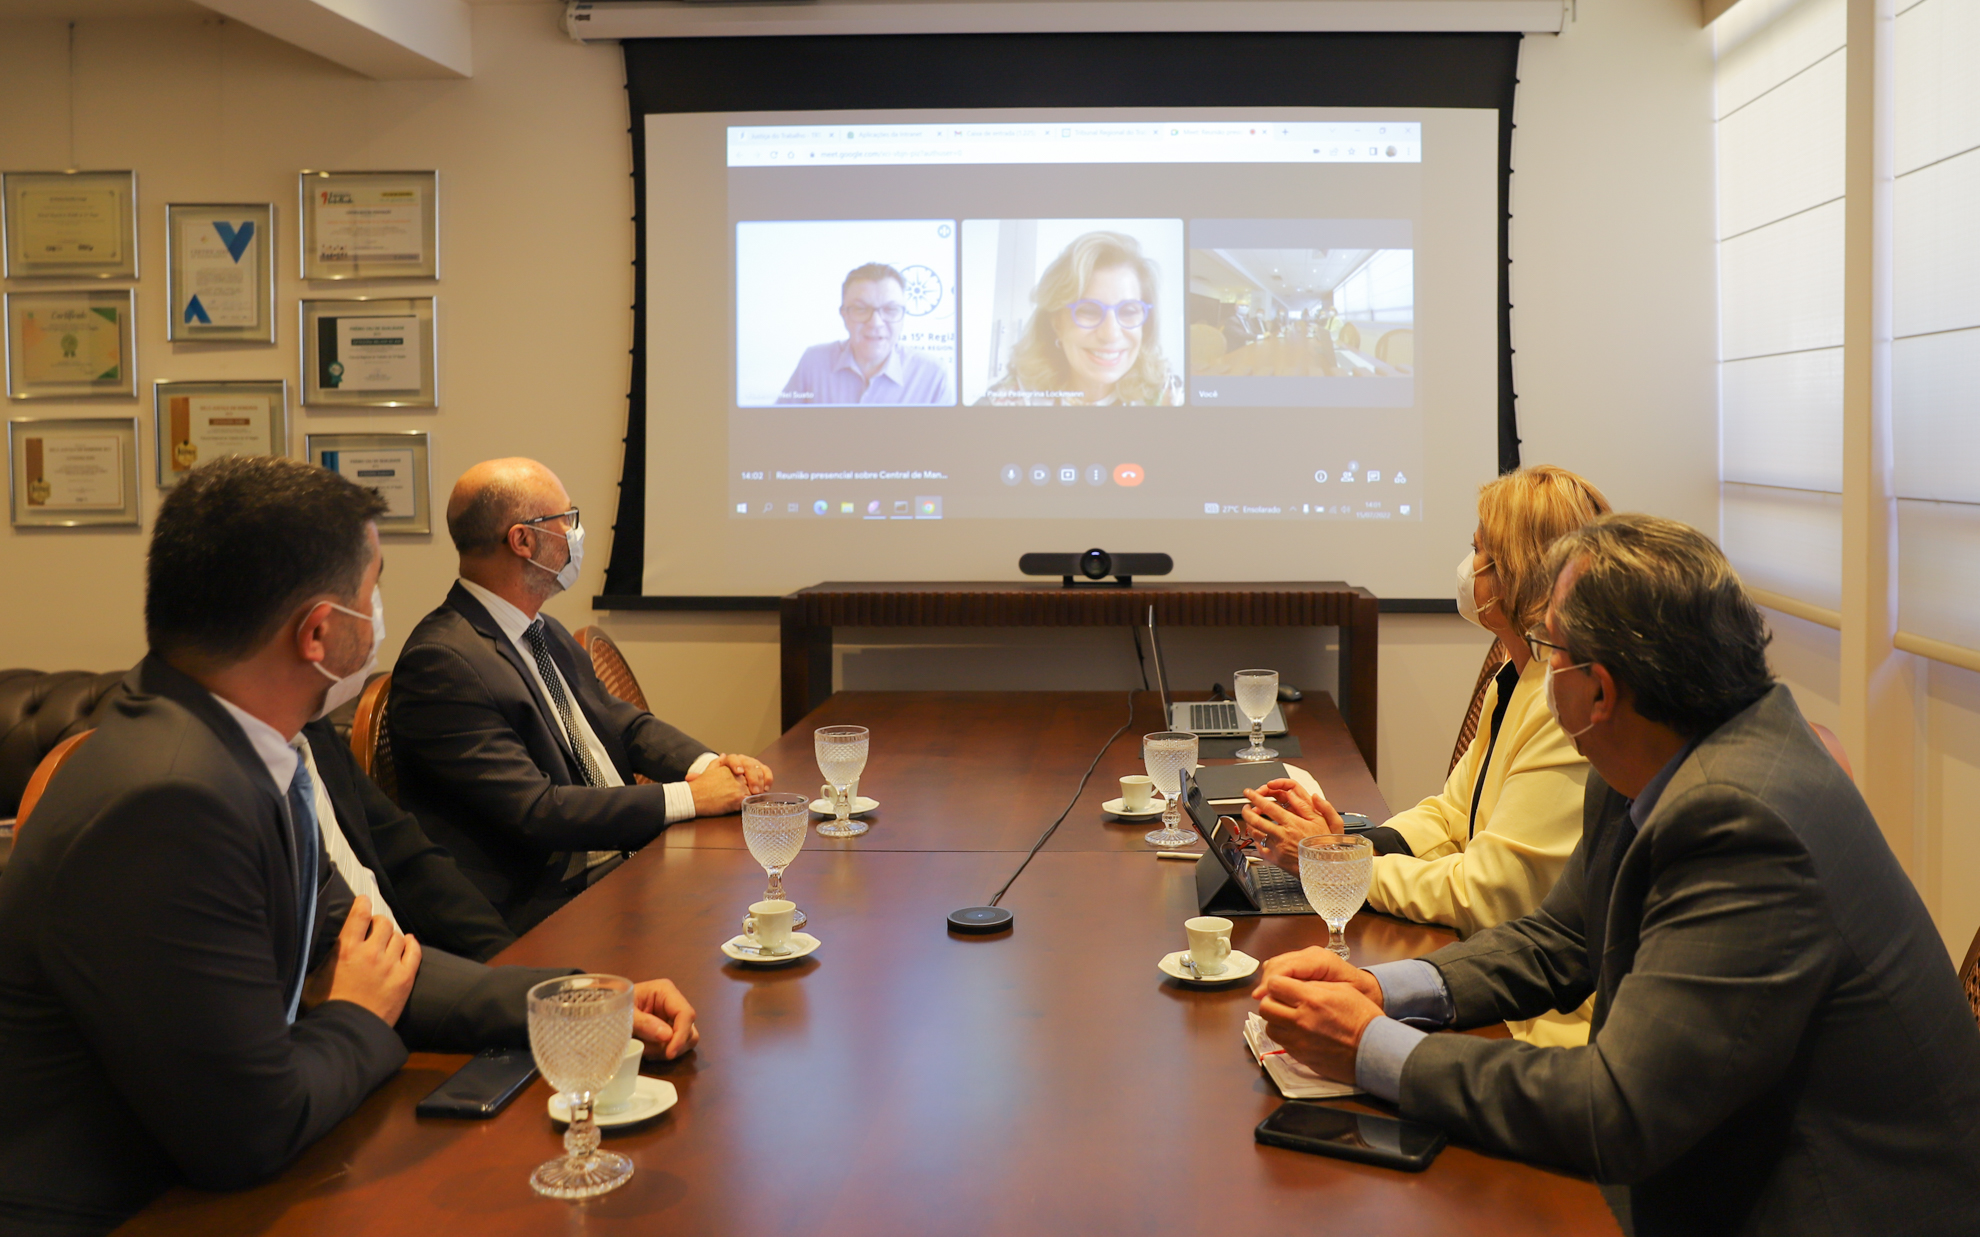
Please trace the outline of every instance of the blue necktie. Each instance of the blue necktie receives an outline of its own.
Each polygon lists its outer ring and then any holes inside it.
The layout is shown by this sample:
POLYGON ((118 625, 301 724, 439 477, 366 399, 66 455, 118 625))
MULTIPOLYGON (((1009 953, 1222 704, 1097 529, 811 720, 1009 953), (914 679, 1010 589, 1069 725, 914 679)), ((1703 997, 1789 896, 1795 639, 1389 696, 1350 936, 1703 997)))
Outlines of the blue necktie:
POLYGON ((289 998, 287 1016, 290 1023, 295 1022, 308 969, 317 901, 320 839, 314 800, 314 784, 309 772, 309 764, 305 749, 298 751, 298 764, 287 795, 297 872, 298 954, 293 988, 289 998))

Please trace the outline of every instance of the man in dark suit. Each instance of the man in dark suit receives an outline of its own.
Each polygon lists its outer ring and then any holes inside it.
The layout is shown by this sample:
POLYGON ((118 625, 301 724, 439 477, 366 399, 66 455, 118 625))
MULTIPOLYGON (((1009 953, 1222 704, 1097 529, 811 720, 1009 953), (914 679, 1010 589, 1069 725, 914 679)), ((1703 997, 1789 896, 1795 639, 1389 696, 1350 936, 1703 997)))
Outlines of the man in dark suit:
POLYGON ((1860 796, 1766 668, 1762 619, 1716 546, 1690 527, 1648 516, 1607 516, 1561 539, 1549 553, 1554 597, 1533 653, 1549 665, 1548 702, 1596 771, 1587 788, 1583 842, 1538 910, 1421 959, 1358 970, 1324 949, 1271 959, 1256 990, 1272 1033, 1293 1056, 1488 1149, 1581 1171, 1601 1182, 1626 1230, 1639 1234, 1968 1234, 1980 1223, 1980 1037, 1939 934, 1860 796), (1420 1025, 1474 1026, 1575 1007, 1594 994, 1593 1030, 1586 1048, 1564 1049, 1421 1032, 1420 1025))
POLYGON ((460 578, 443 603, 418 624, 394 667, 388 716, 402 797, 518 932, 528 930, 677 820, 736 812, 744 795, 770 789, 771 771, 749 756, 716 754, 670 725, 604 691, 586 654, 560 622, 540 611, 545 602, 577 581, 585 532, 561 482, 543 465, 523 458, 479 463, 460 478, 447 505, 448 530, 460 554, 460 578))
MULTIPOLYGON (((401 932, 383 906, 352 892, 324 847, 326 804, 301 729, 376 656, 380 557, 374 520, 384 509, 376 494, 297 460, 227 458, 191 472, 160 508, 148 559, 146 623, 151 652, 126 680, 125 695, 45 792, 0 881, 0 1136, 0 1230, 81 1234, 107 1231, 175 1181, 206 1188, 236 1188, 276 1171, 341 1120, 405 1061, 408 1045, 449 1051, 527 1042, 525 994, 532 984, 570 971, 488 967, 430 948, 401 932)), ((670 983, 639 984, 639 1035, 671 1055, 693 1045, 693 1013, 670 983)))
POLYGON ((362 769, 328 717, 309 722, 302 732, 312 752, 315 766, 353 860, 373 876, 380 902, 390 909, 401 928, 426 944, 483 962, 516 940, 516 936, 484 894, 463 874, 449 853, 430 838, 416 818, 395 804, 362 769))

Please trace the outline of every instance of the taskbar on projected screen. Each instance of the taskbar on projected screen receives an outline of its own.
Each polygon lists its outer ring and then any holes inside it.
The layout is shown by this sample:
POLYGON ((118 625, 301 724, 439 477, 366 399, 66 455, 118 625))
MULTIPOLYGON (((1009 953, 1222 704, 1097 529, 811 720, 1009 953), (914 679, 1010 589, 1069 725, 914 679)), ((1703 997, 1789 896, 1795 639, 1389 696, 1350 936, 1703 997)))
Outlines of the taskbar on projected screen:
POLYGON ((1404 471, 1349 461, 1343 466, 1316 469, 1294 483, 1253 486, 1195 478, 1164 484, 1137 463, 1005 464, 996 469, 994 482, 937 469, 809 471, 795 470, 743 470, 732 484, 730 500, 733 519, 940 520, 945 518, 1421 520, 1419 485, 1404 471))

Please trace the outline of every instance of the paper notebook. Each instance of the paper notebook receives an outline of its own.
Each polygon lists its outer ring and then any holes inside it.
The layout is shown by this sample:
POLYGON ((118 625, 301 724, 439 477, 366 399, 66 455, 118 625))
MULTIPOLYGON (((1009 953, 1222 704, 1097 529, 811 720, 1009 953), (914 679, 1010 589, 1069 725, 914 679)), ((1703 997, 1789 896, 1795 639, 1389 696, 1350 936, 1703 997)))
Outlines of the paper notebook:
POLYGON ((1293 1059, 1268 1036, 1264 1019, 1255 1012, 1247 1015, 1244 1027, 1244 1037, 1248 1047, 1283 1095, 1289 1099, 1312 1099, 1345 1096, 1360 1093, 1354 1085, 1324 1079, 1308 1067, 1293 1059))

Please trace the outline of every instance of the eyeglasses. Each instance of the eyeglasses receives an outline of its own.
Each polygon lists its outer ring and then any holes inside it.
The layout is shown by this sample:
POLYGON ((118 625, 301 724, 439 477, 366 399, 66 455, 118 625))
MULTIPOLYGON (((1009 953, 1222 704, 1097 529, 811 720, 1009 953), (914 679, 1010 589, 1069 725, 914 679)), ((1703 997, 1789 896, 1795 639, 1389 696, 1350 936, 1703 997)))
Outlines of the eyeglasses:
POLYGON ((580 509, 574 506, 568 510, 518 521, 518 525, 531 526, 543 524, 551 521, 568 518, 570 522, 569 531, 576 531, 580 526, 580 509))
POLYGON ((1544 626, 1537 626, 1525 633, 1525 639, 1528 644, 1531 656, 1534 660, 1544 662, 1549 660, 1549 650, 1557 650, 1568 656, 1571 661, 1573 656, 1565 646, 1547 639, 1544 626))
POLYGON ((1133 330, 1143 325, 1153 307, 1150 303, 1136 299, 1123 300, 1111 305, 1089 299, 1080 299, 1065 306, 1074 324, 1083 329, 1097 329, 1107 316, 1111 315, 1123 330, 1133 330))
POLYGON ((858 302, 841 306, 841 312, 848 320, 861 323, 869 322, 876 314, 886 323, 899 323, 905 314, 905 307, 898 303, 890 303, 879 306, 873 306, 858 302))

